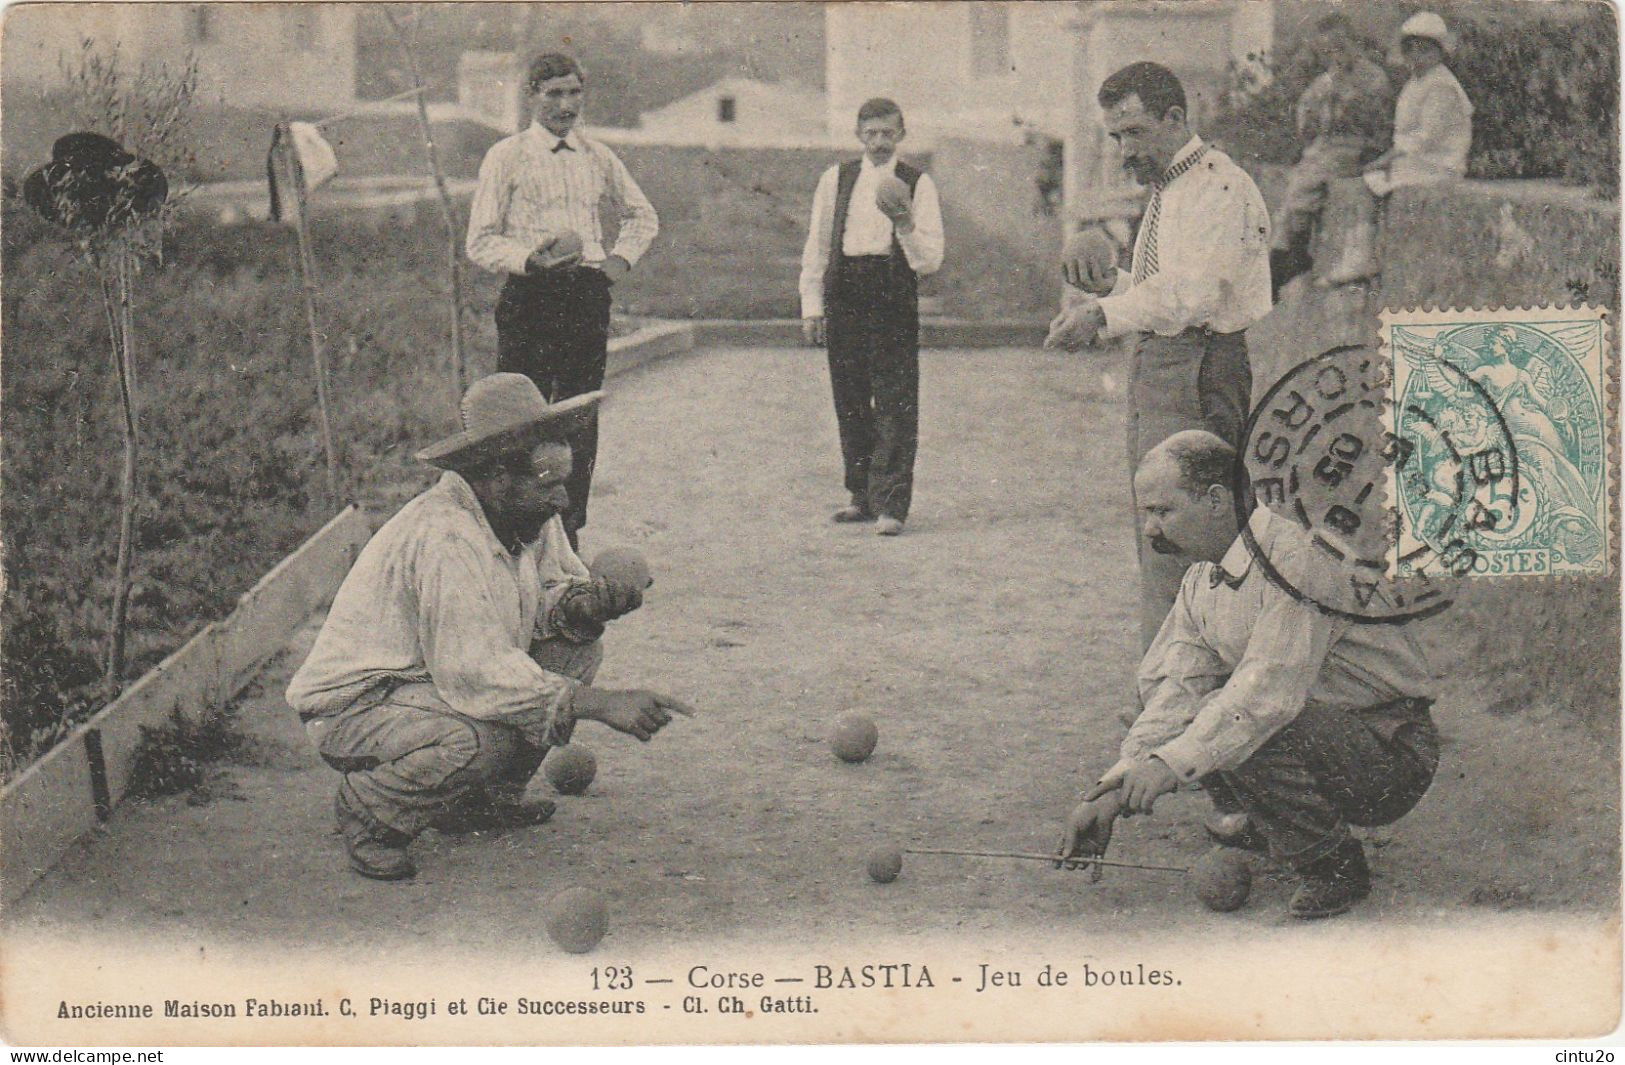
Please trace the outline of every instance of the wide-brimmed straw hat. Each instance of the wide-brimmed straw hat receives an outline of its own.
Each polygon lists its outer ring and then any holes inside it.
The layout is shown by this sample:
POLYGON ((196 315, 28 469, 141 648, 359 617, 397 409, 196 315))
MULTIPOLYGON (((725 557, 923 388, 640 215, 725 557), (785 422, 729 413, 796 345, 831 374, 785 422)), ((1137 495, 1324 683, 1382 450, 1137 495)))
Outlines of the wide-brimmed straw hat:
POLYGON ((476 381, 466 392, 461 405, 462 430, 418 451, 417 460, 445 469, 458 470, 508 450, 533 447, 545 441, 562 441, 592 420, 605 393, 598 390, 549 404, 531 378, 518 373, 496 373, 476 381))
POLYGON ((1454 53, 1455 39, 1442 17, 1435 13, 1424 11, 1411 16, 1400 28, 1399 34, 1401 41, 1406 37, 1418 37, 1435 41, 1447 55, 1454 53))

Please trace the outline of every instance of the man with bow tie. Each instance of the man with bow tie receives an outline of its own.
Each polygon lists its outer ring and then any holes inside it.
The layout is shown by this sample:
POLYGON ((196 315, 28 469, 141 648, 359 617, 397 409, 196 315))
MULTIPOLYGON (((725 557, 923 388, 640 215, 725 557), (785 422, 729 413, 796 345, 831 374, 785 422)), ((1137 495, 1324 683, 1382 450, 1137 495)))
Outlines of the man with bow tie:
MULTIPOLYGON (((1229 158, 1191 133, 1185 92, 1177 76, 1158 64, 1140 61, 1107 77, 1098 94, 1107 133, 1121 147, 1123 167, 1151 192, 1135 243, 1130 271, 1118 271, 1116 246, 1098 229, 1078 234, 1063 253, 1063 272, 1070 284, 1087 294, 1061 312, 1052 323, 1046 346, 1078 351, 1101 338, 1135 337, 1129 387, 1128 454, 1130 474, 1149 449, 1176 431, 1201 427, 1238 446, 1251 401, 1251 376, 1244 331, 1271 310, 1270 229, 1266 206, 1253 180, 1229 158)), ((1147 551, 1140 540, 1142 640, 1148 644, 1160 626, 1178 588, 1182 570, 1175 562, 1147 551)))
POLYGON ((1116 817, 1150 813, 1158 797, 1195 781, 1227 806, 1246 812, 1226 833, 1208 832, 1220 844, 1268 852, 1301 880, 1288 908, 1293 917, 1318 918, 1344 912, 1370 892, 1370 878, 1362 846, 1348 827, 1392 824, 1414 807, 1430 784, 1438 763, 1438 737, 1429 713, 1433 676, 1417 637, 1403 624, 1357 624, 1325 613, 1313 603, 1338 604, 1339 572, 1296 523, 1260 506, 1248 521, 1248 534, 1240 537, 1230 480, 1236 454, 1229 444, 1204 430, 1180 431, 1149 450, 1135 477, 1135 495, 1149 549, 1190 568, 1138 672, 1138 694, 1143 707, 1121 746, 1119 759, 1083 796, 1067 820, 1058 852, 1062 859, 1104 855, 1116 817), (1280 581, 1255 561, 1265 557, 1280 581))
MULTIPOLYGON (((494 145, 483 160, 471 209, 465 250, 472 261, 487 270, 508 276, 495 310, 499 372, 519 372, 531 378, 551 402, 597 390, 603 383, 607 354, 612 285, 630 271, 658 234, 658 215, 622 162, 608 147, 576 130, 585 97, 584 75, 574 58, 551 52, 531 61, 525 84, 533 122, 529 128, 494 145), (614 246, 605 253, 598 206, 607 197, 622 216, 614 246)), ((587 503, 597 449, 596 420, 569 441, 574 457, 567 490, 571 501, 564 523, 572 546, 587 520, 587 503)))

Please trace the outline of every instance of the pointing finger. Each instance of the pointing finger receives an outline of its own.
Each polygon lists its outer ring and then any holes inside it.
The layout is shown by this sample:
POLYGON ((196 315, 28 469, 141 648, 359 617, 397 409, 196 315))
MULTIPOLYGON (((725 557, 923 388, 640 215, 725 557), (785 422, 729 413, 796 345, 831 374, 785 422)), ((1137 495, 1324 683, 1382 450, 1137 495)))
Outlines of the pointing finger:
POLYGON ((657 705, 667 710, 689 717, 694 717, 698 713, 694 708, 679 700, 669 696, 657 694, 653 697, 657 705))

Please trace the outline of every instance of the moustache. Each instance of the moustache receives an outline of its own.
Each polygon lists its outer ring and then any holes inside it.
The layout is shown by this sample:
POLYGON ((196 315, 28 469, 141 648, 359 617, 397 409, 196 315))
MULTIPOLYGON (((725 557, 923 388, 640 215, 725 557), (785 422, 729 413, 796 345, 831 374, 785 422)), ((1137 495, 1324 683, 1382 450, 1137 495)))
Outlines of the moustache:
POLYGON ((1169 540, 1159 535, 1150 538, 1149 543, 1154 552, 1164 555, 1173 555, 1181 553, 1179 547, 1169 540))

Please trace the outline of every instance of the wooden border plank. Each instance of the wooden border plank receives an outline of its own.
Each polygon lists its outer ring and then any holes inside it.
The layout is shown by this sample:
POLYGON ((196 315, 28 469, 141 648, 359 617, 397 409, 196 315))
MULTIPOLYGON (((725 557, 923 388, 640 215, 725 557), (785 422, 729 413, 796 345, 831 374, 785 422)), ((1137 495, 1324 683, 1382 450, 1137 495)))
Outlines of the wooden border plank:
POLYGON ((693 325, 686 323, 663 323, 644 327, 625 337, 617 338, 609 343, 606 377, 623 373, 671 355, 694 350, 696 343, 696 331, 693 325))
POLYGON ((0 790, 0 899, 10 903, 53 866, 79 837, 96 825, 123 796, 128 787, 143 726, 157 726, 177 710, 196 721, 238 693, 270 656, 281 650, 294 631, 331 598, 371 532, 361 510, 352 503, 245 593, 231 617, 206 627, 0 790))

